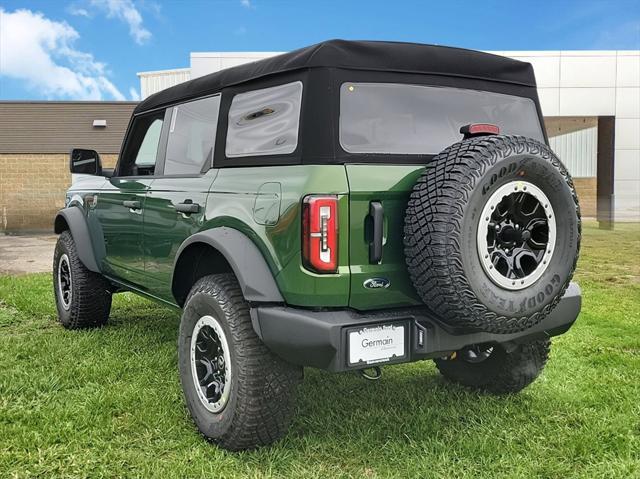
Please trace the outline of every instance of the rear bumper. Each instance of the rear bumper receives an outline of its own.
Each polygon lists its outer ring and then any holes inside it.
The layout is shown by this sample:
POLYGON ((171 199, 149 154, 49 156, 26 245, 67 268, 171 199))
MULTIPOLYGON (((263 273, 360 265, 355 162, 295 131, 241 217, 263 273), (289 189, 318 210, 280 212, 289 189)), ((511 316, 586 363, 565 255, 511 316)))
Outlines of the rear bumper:
POLYGON ((514 344, 563 334, 572 326, 579 314, 581 306, 581 292, 577 284, 571 283, 564 296, 552 312, 536 325, 519 333, 499 334, 480 332, 458 333, 440 322, 421 309, 401 309, 380 311, 364 314, 352 310, 316 311, 279 306, 259 306, 251 309, 253 326, 257 333, 270 350, 291 363, 303 366, 314 367, 335 372, 369 367, 364 364, 348 366, 347 331, 351 328, 372 326, 382 323, 398 322, 407 325, 406 343, 408 347, 406 357, 382 364, 407 362, 444 356, 471 344, 488 343, 514 344))

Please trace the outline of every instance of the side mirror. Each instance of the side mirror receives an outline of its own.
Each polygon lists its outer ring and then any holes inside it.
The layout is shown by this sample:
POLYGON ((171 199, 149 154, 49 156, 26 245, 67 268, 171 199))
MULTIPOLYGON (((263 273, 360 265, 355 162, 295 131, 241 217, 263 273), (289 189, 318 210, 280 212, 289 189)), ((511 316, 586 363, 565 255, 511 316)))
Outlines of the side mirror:
POLYGON ((70 155, 70 172, 73 174, 102 175, 102 169, 100 157, 96 151, 87 149, 72 149, 70 155))

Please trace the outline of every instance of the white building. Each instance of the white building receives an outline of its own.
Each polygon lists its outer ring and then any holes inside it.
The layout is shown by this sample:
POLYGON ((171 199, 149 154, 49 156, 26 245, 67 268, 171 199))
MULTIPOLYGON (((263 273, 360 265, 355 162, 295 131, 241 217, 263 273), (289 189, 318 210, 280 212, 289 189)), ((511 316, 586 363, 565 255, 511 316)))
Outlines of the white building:
MULTIPOLYGON (((540 100, 551 145, 573 174, 579 194, 584 216, 595 216, 598 209, 600 218, 608 217, 610 209, 616 221, 640 220, 640 50, 627 51, 508 51, 490 52, 530 62, 535 70, 540 100)), ((195 52, 190 54, 190 68, 139 73, 142 98, 181 82, 234 66, 275 55, 280 52, 195 52)))

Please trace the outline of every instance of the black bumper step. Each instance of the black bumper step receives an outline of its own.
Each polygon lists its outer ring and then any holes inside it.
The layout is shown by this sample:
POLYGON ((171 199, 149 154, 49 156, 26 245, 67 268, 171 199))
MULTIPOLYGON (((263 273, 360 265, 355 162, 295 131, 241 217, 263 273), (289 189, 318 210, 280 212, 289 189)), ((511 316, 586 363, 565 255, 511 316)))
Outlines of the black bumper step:
POLYGON ((251 315, 254 328, 263 341, 272 351, 293 364, 323 369, 335 372, 365 368, 366 364, 349 367, 347 353, 347 329, 397 322, 408 325, 408 354, 404 358, 390 361, 379 365, 441 357, 469 345, 485 343, 519 343, 564 334, 578 318, 581 306, 581 293, 578 285, 572 282, 557 307, 538 324, 521 332, 506 334, 479 332, 458 332, 443 324, 421 309, 402 309, 379 311, 368 314, 359 313, 353 310, 317 311, 281 306, 259 306, 251 309, 251 315))

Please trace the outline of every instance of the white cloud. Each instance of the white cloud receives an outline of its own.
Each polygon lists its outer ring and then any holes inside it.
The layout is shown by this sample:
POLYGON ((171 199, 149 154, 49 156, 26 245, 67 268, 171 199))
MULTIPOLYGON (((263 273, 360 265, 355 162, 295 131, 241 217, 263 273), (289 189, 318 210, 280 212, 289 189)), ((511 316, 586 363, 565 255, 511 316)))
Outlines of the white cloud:
POLYGON ((140 94, 136 88, 132 87, 130 87, 129 91, 130 99, 134 101, 140 101, 141 97, 140 94))
POLYGON ((138 44, 142 44, 149 40, 153 34, 143 26, 143 20, 142 16, 131 0, 90 0, 91 5, 105 12, 109 18, 116 18, 126 23, 129 27, 129 32, 132 37, 138 44))
POLYGON ((241 5, 246 8, 250 9, 254 7, 253 6, 251 2, 251 0, 240 0, 241 5))
POLYGON ((76 16, 80 16, 88 18, 92 17, 91 16, 87 10, 83 8, 74 5, 70 5, 67 9, 67 12, 72 15, 76 16))
POLYGON ((23 9, 7 12, 0 8, 0 75, 25 81, 28 88, 40 91, 46 98, 59 98, 79 100, 101 100, 106 98, 118 100, 125 100, 124 96, 107 77, 105 64, 95 60, 91 54, 77 50, 73 45, 80 35, 69 24, 48 19, 41 13, 23 9))

